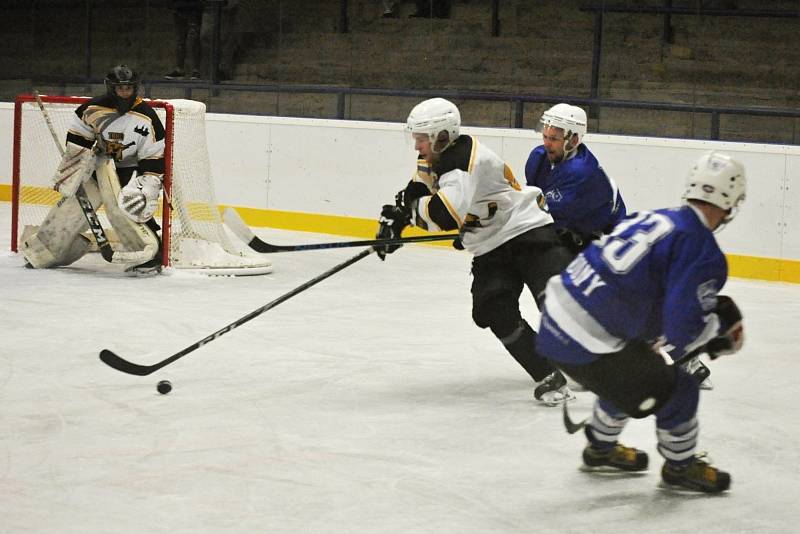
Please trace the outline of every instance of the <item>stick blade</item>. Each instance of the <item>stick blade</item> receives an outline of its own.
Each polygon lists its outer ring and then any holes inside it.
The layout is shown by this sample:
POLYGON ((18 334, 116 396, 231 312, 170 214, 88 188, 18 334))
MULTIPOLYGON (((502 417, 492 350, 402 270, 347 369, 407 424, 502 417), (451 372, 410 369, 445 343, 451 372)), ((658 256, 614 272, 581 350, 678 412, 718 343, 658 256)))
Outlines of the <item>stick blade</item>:
POLYGON ((99 355, 100 360, 109 366, 124 373, 140 376, 145 376, 150 374, 156 370, 157 366, 144 366, 127 361, 108 349, 102 349, 99 355))
POLYGON ((223 221, 228 228, 242 241, 255 251, 262 253, 272 253, 280 251, 278 247, 269 244, 259 239, 247 225, 238 213, 233 208, 229 207, 223 211, 223 221))
POLYGON ((565 399, 562 405, 563 407, 563 421, 566 431, 570 434, 574 434, 581 430, 587 425, 588 419, 583 420, 577 423, 573 422, 569 415, 567 405, 568 401, 565 399))

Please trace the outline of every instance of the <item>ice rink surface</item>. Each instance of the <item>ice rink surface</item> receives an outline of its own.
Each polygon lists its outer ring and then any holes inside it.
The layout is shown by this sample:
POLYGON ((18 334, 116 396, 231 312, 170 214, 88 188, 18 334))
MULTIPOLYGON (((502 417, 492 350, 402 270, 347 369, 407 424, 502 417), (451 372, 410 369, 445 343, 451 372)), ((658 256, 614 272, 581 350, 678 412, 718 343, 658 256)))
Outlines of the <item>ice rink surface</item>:
MULTIPOLYGON (((138 378, 117 372, 98 361, 99 349, 108 348, 137 363, 154 364, 360 252, 360 248, 273 254, 274 273, 261 277, 213 278, 176 272, 150 278, 128 278, 93 254, 71 267, 48 271, 29 270, 9 251, 9 206, 0 203, 0 306, 3 332, 0 347, 0 533, 461 533, 790 533, 800 528, 800 444, 798 333, 800 326, 800 286, 733 279, 726 287, 745 313, 747 342, 742 352, 710 363, 715 390, 701 393, 701 450, 707 450, 716 465, 732 473, 732 490, 720 496, 677 493, 659 488, 661 460, 655 450, 654 420, 633 421, 623 434, 623 442, 647 450, 652 465, 646 474, 606 477, 579 471, 583 437, 564 432, 560 410, 535 404, 530 380, 488 331, 481 331, 470 322, 469 255, 442 248, 408 245, 382 262, 372 255, 152 375, 138 378), (175 386, 170 395, 158 395, 155 384, 165 378, 175 386)), ((328 236, 265 230, 258 234, 275 245, 334 240, 328 236)), ((570 407, 574 419, 588 415, 594 397, 584 391, 570 407)), ((538 320, 530 296, 525 293, 523 310, 532 324, 538 320)))

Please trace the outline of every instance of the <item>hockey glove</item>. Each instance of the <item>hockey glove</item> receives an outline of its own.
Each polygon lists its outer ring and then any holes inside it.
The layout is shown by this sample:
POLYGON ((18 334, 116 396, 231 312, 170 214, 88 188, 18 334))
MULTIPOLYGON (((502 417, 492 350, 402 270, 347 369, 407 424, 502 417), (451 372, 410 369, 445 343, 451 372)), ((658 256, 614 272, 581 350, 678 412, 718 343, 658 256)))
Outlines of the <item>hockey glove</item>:
POLYGON ((152 217, 158 206, 158 201, 162 185, 161 181, 157 176, 147 174, 132 177, 126 186, 120 190, 118 197, 118 204, 127 217, 138 223, 144 223, 152 217))
MULTIPOLYGON (((377 239, 397 239, 401 237, 402 230, 411 223, 411 209, 388 204, 383 206, 379 222, 380 226, 376 236, 377 239)), ((383 246, 376 246, 374 247, 381 260, 385 260, 385 256, 392 253, 403 245, 387 245, 383 246)))
POLYGON ((53 178, 53 189, 59 192, 65 197, 72 197, 80 186, 90 178, 95 169, 96 159, 92 150, 70 143, 68 143, 60 164, 53 178))
POLYGON ((721 335, 710 340, 706 345, 706 351, 712 360, 720 356, 730 354, 737 352, 742 348, 744 340, 742 317, 741 312, 731 297, 720 295, 717 298, 717 305, 714 311, 718 315, 720 322, 720 329, 721 335))
POLYGON ((424 183, 416 181, 410 181, 406 188, 398 192, 395 197, 396 205, 399 207, 414 209, 414 204, 419 198, 430 195, 432 193, 424 183))

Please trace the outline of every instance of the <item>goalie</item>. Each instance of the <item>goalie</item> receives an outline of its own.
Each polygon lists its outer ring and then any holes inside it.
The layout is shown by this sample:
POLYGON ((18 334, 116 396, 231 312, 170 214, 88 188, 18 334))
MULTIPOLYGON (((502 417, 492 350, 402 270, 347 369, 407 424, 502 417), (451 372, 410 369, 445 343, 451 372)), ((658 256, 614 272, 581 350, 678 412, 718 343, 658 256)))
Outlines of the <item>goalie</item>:
POLYGON ((66 137, 66 148, 53 180, 53 188, 63 196, 34 234, 24 237, 20 251, 31 268, 49 268, 68 265, 78 260, 90 249, 91 240, 83 234, 89 227, 75 194, 81 186, 95 210, 102 205, 121 245, 113 256, 113 261, 130 264, 126 271, 144 274, 161 272, 159 226, 153 218, 158 205, 164 171, 164 127, 152 107, 137 96, 139 80, 136 72, 125 64, 113 68, 105 78, 106 94, 92 99, 77 108, 66 137))

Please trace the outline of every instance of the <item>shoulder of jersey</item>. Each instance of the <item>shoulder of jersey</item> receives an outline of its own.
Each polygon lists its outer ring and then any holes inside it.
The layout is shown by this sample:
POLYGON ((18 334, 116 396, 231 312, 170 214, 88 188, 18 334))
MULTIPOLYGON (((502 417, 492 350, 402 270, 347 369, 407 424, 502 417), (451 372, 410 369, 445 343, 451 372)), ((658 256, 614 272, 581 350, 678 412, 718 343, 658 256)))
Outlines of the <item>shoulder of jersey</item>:
POLYGON ((467 135, 461 135, 454 144, 442 153, 440 158, 433 166, 437 176, 441 176, 455 169, 459 169, 466 172, 469 170, 469 166, 473 145, 473 139, 467 135))
POLYGON ((81 116, 86 109, 90 107, 98 107, 107 108, 113 110, 116 108, 114 100, 111 95, 106 94, 104 95, 96 96, 85 102, 76 109, 75 113, 81 116))

